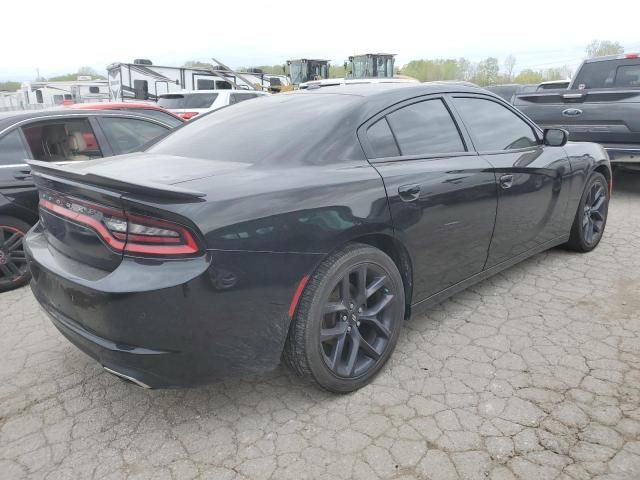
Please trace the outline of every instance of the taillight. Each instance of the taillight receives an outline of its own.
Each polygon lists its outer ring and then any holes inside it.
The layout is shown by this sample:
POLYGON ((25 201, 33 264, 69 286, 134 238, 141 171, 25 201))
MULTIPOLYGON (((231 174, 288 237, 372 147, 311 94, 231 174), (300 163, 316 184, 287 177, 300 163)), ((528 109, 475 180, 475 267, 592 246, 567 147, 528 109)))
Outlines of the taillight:
POLYGON ((623 56, 626 58, 633 59, 638 58, 640 57, 640 53, 627 53, 623 56))
POLYGON ((200 113, 198 112, 182 112, 184 113, 180 113, 179 115, 186 120, 188 120, 198 115, 200 113))
POLYGON ((158 256, 167 255, 194 255, 200 250, 193 234, 186 228, 173 222, 140 215, 133 215, 120 210, 64 195, 41 191, 39 205, 42 209, 81 225, 88 227, 95 231, 106 244, 114 250, 119 252, 158 256))

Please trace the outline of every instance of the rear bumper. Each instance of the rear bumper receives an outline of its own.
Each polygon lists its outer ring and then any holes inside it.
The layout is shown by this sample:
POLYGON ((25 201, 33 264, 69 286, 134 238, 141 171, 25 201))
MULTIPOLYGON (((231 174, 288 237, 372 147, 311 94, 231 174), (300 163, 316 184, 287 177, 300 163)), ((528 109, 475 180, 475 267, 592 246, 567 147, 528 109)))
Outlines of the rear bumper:
POLYGON ((108 369, 152 388, 194 385, 239 373, 272 370, 279 362, 289 323, 287 311, 298 281, 317 261, 316 255, 242 252, 209 252, 203 257, 184 260, 152 261, 125 257, 120 265, 111 273, 99 271, 66 257, 48 244, 38 224, 27 236, 26 251, 32 273, 32 291, 58 330, 75 345, 108 369))

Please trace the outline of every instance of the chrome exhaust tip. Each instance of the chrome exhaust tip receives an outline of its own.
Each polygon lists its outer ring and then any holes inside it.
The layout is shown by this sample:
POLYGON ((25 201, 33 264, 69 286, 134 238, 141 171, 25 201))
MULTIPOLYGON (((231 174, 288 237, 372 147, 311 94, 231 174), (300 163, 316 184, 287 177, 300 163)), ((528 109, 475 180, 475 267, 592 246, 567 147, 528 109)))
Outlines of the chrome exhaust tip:
POLYGON ((125 380, 133 383, 137 385, 146 389, 151 389, 151 387, 143 382, 135 378, 117 371, 113 370, 112 369, 105 366, 103 366, 104 370, 105 370, 111 374, 125 380))

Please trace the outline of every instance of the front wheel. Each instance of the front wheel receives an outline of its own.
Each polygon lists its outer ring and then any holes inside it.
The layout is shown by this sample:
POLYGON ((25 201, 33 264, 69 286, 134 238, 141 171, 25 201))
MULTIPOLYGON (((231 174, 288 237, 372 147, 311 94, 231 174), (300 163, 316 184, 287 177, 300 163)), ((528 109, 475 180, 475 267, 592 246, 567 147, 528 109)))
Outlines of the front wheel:
POLYGON ((605 177, 600 173, 594 172, 587 182, 573 223, 567 247, 573 250, 581 252, 588 252, 592 250, 597 246, 601 239, 605 229, 608 212, 609 196, 609 188, 605 177))
POLYGON ((403 283, 397 268, 392 259, 378 249, 363 244, 352 244, 328 257, 320 266, 311 278, 302 296, 291 326, 284 353, 285 362, 298 374, 313 380, 322 387, 332 392, 348 392, 356 390, 369 383, 373 377, 384 365, 393 351, 404 319, 405 303, 403 283))
POLYGON ((25 255, 23 241, 26 234, 30 227, 24 222, 16 218, 5 216, 0 216, 0 292, 6 291, 24 285, 29 281, 30 277, 25 255))

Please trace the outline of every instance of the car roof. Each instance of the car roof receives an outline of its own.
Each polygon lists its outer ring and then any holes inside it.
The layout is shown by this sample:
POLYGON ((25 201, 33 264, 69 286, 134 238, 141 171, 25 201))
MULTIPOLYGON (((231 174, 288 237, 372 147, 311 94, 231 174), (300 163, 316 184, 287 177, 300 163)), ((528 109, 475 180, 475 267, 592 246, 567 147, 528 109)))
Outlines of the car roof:
POLYGON ((381 98, 400 97, 408 97, 439 93, 456 92, 483 93, 493 95, 485 89, 468 82, 457 82, 435 81, 422 83, 414 82, 391 82, 369 83, 349 83, 337 85, 333 85, 320 88, 312 88, 285 93, 288 95, 295 94, 342 94, 366 97, 377 97, 381 98))
POLYGON ((268 93, 257 90, 233 89, 212 89, 210 90, 199 90, 183 91, 169 92, 158 95, 158 97, 164 97, 174 95, 189 95, 203 93, 221 93, 225 92, 240 93, 251 93, 266 94, 268 93))
POLYGON ((97 110, 67 109, 61 110, 46 110, 24 111, 0 112, 0 134, 4 133, 5 130, 19 123, 31 120, 45 121, 50 119, 65 118, 65 117, 72 118, 82 116, 122 117, 143 119, 148 121, 161 123, 170 128, 170 126, 152 117, 134 112, 122 111, 97 110))
POLYGON ((104 110, 126 108, 132 109, 134 108, 139 109, 143 109, 166 110, 159 106, 154 103, 132 102, 98 102, 94 103, 88 103, 76 104, 69 107, 71 109, 87 109, 104 110))

